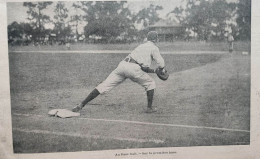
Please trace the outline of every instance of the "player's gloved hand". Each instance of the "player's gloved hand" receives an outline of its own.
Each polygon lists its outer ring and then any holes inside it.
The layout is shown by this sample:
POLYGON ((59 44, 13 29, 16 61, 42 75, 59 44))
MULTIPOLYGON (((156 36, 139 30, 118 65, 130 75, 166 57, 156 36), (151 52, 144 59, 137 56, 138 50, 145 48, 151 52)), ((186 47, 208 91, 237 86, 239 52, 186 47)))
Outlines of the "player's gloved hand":
POLYGON ((165 81, 166 80, 168 79, 169 75, 166 69, 164 68, 157 68, 155 71, 155 72, 160 79, 165 81))

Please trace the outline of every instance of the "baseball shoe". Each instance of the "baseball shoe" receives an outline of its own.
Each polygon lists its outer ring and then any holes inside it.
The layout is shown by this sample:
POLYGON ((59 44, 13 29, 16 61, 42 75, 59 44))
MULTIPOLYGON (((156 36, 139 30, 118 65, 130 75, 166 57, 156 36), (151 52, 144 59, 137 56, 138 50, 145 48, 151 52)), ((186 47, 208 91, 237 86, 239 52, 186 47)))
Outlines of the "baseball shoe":
POLYGON ((73 108, 72 111, 73 112, 78 112, 83 108, 82 104, 79 104, 73 108))
POLYGON ((147 113, 152 113, 157 112, 157 108, 146 108, 148 109, 144 112, 147 113))

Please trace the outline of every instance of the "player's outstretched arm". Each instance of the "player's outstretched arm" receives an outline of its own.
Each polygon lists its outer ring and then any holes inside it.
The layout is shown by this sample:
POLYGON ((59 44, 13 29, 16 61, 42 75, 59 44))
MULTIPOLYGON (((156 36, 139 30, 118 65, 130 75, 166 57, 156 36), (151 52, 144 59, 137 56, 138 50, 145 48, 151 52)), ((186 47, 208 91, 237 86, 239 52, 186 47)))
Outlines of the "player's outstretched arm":
POLYGON ((149 73, 155 73, 155 70, 148 67, 142 67, 141 65, 141 68, 144 72, 149 73))

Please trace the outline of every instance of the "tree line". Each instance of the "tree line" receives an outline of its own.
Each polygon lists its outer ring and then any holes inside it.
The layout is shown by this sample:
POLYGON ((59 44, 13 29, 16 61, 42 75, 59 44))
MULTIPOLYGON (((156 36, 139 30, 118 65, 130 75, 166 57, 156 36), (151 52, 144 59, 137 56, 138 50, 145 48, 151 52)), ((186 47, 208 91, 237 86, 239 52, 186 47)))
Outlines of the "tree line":
MULTIPOLYGON (((44 2, 24 2, 23 6, 27 8, 28 22, 21 22, 23 23, 14 22, 8 25, 8 37, 9 43, 26 44, 32 42, 43 43, 45 40, 63 43, 67 41, 79 41, 86 40, 89 42, 94 41, 107 43, 120 42, 133 42, 142 39, 146 33, 149 25, 153 25, 161 19, 158 12, 163 10, 163 6, 151 4, 135 13, 130 10, 127 1, 80 1, 72 3, 72 10, 77 12, 73 15, 69 14, 70 10, 66 7, 66 2, 57 2, 55 3, 46 1, 44 2), (44 12, 50 5, 55 5, 53 12, 54 16, 52 17, 44 12), (79 27, 84 24, 83 33, 79 33, 79 27), (52 24, 54 28, 50 29, 45 28, 47 24, 52 24)), ((173 14, 182 26, 180 40, 194 39, 206 41, 213 40, 224 40, 228 31, 232 34, 236 40, 250 40, 251 36, 251 0, 240 0, 236 3, 229 3, 225 0, 184 0, 184 5, 178 6, 168 13, 164 19, 170 21, 173 14)))

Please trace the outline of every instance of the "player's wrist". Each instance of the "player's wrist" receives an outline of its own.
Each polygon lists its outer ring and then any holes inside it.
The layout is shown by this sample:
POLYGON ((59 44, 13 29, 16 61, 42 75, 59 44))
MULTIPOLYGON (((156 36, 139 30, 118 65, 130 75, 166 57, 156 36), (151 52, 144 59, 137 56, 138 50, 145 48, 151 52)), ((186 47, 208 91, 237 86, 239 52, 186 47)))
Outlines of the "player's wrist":
POLYGON ((150 68, 148 68, 147 71, 147 73, 155 73, 155 70, 150 68))

